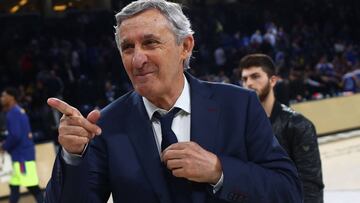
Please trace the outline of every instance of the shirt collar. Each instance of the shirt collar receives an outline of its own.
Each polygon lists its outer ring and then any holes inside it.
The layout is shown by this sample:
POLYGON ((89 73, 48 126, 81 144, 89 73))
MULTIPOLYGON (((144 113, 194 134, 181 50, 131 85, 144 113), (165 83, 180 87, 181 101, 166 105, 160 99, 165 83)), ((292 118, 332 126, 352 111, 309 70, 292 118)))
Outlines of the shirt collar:
MULTIPOLYGON (((191 112, 190 101, 190 86, 184 74, 184 86, 182 91, 180 95, 176 101, 174 105, 170 110, 176 107, 180 108, 182 111, 179 112, 184 112, 188 114, 192 113, 191 112)), ((163 115, 167 113, 168 111, 165 110, 158 107, 153 104, 147 99, 144 97, 142 97, 144 104, 146 110, 150 120, 156 111, 160 111, 158 112, 163 115)))

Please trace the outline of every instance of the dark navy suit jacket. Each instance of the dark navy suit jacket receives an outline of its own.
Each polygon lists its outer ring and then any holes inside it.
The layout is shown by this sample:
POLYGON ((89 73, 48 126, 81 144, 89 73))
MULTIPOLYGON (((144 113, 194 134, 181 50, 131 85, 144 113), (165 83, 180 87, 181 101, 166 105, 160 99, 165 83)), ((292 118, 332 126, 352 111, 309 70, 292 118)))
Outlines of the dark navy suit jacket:
MULTIPOLYGON (((220 159, 224 176, 223 186, 216 194, 212 194, 212 187, 208 184, 192 183, 192 203, 254 202, 287 202, 302 202, 301 189, 296 170, 292 163, 273 135, 269 121, 255 93, 243 89, 235 86, 210 83, 198 80, 185 73, 190 85, 191 97, 191 140, 197 143, 205 149, 217 155, 220 159)), ((134 92, 129 92, 102 110, 99 125, 102 129, 102 134, 94 139, 89 146, 82 162, 77 166, 66 165, 59 154, 55 162, 52 177, 46 188, 46 202, 106 202, 111 192, 115 202, 133 203, 171 203, 169 193, 162 170, 162 166, 154 137, 152 126, 145 109, 141 96, 134 92)))

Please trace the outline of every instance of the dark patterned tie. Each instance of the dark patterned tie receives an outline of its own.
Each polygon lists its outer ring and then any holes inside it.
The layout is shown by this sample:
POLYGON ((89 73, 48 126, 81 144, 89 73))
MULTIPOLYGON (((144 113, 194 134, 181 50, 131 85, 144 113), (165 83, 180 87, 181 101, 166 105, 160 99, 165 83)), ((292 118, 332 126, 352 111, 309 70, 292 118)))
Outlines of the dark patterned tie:
MULTIPOLYGON (((172 203, 191 203, 190 194, 190 184, 186 179, 173 176, 171 171, 167 169, 165 164, 163 168, 164 170, 164 176, 166 180, 169 187, 171 193, 172 203)), ((175 107, 170 111, 166 114, 162 116, 157 112, 154 113, 154 117, 160 121, 161 125, 162 140, 161 145, 161 151, 162 151, 172 144, 176 143, 178 142, 177 138, 175 134, 171 129, 172 123, 174 116, 182 109, 175 107)))

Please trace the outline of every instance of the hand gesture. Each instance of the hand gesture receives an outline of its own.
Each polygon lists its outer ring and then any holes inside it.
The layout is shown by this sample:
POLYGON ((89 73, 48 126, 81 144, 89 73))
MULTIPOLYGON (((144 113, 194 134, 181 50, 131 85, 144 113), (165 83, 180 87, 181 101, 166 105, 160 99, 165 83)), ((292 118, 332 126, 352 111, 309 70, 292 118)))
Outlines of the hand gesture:
POLYGON ((177 177, 182 177, 192 181, 212 184, 214 185, 218 182, 221 177, 222 169, 220 161, 216 155, 204 149, 195 142, 180 142, 171 145, 163 151, 162 155, 162 159, 166 165, 168 169, 171 170, 173 175, 177 177))
POLYGON ((88 114, 89 115, 85 118, 82 116, 78 109, 75 108, 63 101, 55 98, 49 98, 47 101, 48 105, 64 114, 61 118, 58 130, 59 133, 58 140, 62 147, 68 152, 74 154, 81 154, 83 151, 86 144, 97 135, 101 135, 101 128, 95 124, 100 118, 100 110, 94 110, 88 114))

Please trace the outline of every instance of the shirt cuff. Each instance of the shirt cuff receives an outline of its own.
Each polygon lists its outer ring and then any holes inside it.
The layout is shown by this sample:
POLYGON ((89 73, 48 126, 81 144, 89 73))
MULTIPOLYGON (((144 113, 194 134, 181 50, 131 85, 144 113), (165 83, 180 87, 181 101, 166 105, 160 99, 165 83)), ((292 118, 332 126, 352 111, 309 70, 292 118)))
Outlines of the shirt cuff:
POLYGON ((78 154, 74 154, 67 152, 65 148, 62 148, 61 152, 61 156, 65 162, 67 164, 75 166, 79 165, 83 159, 84 152, 86 151, 88 144, 86 144, 83 151, 80 155, 78 154))
POLYGON ((213 188, 213 194, 217 193, 221 188, 223 184, 224 176, 222 172, 220 179, 219 180, 215 185, 211 184, 211 185, 213 188))

